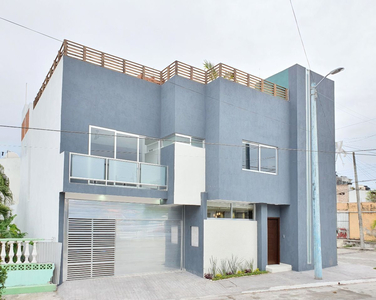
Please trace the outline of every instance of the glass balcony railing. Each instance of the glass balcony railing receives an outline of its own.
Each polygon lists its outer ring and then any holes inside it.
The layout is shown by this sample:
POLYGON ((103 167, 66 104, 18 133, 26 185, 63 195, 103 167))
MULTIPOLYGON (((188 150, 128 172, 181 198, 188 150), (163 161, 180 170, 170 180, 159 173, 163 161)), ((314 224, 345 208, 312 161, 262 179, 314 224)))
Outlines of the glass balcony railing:
POLYGON ((94 184, 109 185, 144 188, 151 188, 165 190, 167 189, 167 166, 158 165, 146 163, 93 156, 81 154, 70 153, 70 182, 94 184))

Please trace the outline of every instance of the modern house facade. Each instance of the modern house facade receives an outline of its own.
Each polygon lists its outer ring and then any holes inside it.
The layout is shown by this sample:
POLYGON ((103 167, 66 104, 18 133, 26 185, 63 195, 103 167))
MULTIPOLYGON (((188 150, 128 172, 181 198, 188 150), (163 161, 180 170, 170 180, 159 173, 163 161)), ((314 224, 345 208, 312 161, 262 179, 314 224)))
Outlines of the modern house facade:
MULTIPOLYGON (((313 269, 313 251, 311 227, 309 168, 309 83, 323 78, 297 64, 265 80, 222 64, 206 71, 175 61, 161 72, 69 41, 64 42, 34 103, 25 108, 22 138, 21 185, 22 229, 34 236, 56 239, 63 244, 62 280, 72 280, 102 276, 157 272, 184 269, 200 276, 207 272, 213 259, 220 261, 233 256, 244 261, 254 261, 254 266, 264 270, 268 264, 287 263, 296 271, 313 269)), ((336 265, 336 193, 334 145, 334 101, 320 101, 318 114, 322 247, 324 267, 336 265)), ((326 78, 318 89, 323 96, 334 100, 334 83, 326 78)))

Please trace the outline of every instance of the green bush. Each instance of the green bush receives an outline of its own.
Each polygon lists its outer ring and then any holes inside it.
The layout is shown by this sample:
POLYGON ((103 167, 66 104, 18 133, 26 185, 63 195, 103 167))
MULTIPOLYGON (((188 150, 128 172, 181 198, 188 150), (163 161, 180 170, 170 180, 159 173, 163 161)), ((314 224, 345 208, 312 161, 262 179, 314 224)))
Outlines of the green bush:
POLYGON ((4 299, 2 297, 4 290, 5 286, 5 282, 7 278, 7 270, 4 266, 0 265, 0 299, 4 299))

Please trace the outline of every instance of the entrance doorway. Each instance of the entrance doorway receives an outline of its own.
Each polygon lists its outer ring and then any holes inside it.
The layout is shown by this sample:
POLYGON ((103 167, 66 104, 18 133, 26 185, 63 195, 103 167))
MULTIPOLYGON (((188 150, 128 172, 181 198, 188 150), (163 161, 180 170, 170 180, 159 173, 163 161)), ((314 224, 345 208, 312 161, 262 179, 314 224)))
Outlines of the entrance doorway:
POLYGON ((268 265, 277 264, 281 263, 280 262, 280 219, 278 218, 268 218, 268 265))

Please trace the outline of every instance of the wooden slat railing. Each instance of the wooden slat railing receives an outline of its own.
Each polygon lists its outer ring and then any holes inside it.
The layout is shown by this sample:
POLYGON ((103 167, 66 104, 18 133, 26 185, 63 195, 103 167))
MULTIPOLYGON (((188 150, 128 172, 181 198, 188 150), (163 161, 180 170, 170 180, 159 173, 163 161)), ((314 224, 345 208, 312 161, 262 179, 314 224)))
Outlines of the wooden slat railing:
POLYGON ((157 84, 162 85, 171 78, 176 75, 204 84, 207 84, 219 77, 227 79, 268 94, 288 100, 288 89, 227 65, 220 63, 215 66, 211 69, 206 71, 186 64, 178 61, 172 63, 161 71, 118 57, 90 48, 65 39, 34 101, 33 105, 34 109, 40 98, 59 62, 62 56, 67 56, 109 69, 129 75, 157 84))

